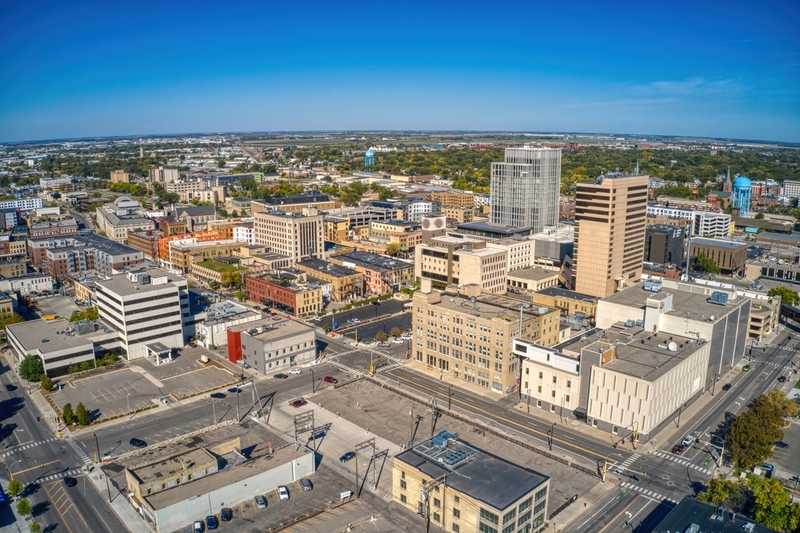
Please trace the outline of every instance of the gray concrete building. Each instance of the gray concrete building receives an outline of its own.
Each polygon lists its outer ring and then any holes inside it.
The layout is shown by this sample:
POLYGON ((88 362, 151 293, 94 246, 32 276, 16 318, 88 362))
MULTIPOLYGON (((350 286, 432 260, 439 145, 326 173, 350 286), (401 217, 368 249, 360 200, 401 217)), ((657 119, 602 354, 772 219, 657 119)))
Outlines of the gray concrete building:
POLYGON ((234 362, 241 360, 264 375, 287 370, 294 366, 312 363, 316 358, 316 342, 314 328, 298 321, 276 317, 233 326, 228 331, 229 358, 234 362))

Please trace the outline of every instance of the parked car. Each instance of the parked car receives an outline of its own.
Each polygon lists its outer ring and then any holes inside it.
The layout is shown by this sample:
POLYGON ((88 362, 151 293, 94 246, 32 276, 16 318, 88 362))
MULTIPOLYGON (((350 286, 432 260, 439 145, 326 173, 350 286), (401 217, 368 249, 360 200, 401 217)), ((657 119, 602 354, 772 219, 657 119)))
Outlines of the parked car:
POLYGON ((233 509, 227 508, 222 508, 221 511, 220 515, 221 521, 226 522, 232 520, 233 515, 232 510, 233 509))
POLYGON ((206 517, 206 526, 208 530, 215 530, 218 528, 218 524, 216 516, 212 515, 210 515, 206 517))
POLYGON ((279 373, 275 375, 274 378, 279 379, 287 379, 288 377, 288 375, 281 373, 279 373))
POLYGON ((76 485, 77 485, 77 481, 78 480, 73 477, 68 476, 64 478, 64 484, 68 487, 72 487, 76 485))
POLYGON ((278 486, 277 490, 278 492, 279 498, 282 502, 283 501, 289 500, 289 494, 287 489, 286 486, 278 486))
POLYGON ((786 381, 786 377, 785 376, 781 376, 778 378, 778 382, 782 383, 786 381))
POLYGON ((265 498, 261 495, 256 495, 254 499, 256 503, 256 505, 258 509, 262 509, 267 507, 267 503, 265 498))
POLYGON ((727 391, 731 389, 731 385, 729 382, 722 387, 722 391, 727 391))
POLYGON ((195 521, 193 525, 193 533, 203 533, 204 529, 204 526, 202 521, 195 521))
POLYGON ((402 338, 397 338, 392 341, 392 342, 396 344, 401 344, 405 342, 402 338))
POLYGON ((360 319, 356 318, 352 318, 354 319, 351 319, 354 324, 360 323, 360 319))
POLYGON ((763 463, 760 468, 764 473, 765 477, 769 477, 770 479, 773 475, 774 471, 774 466, 770 464, 766 463, 763 463))
POLYGON ((347 462, 355 457, 355 453, 351 451, 349 451, 340 457, 340 462, 344 463, 347 462))
POLYGON ((302 370, 300 369, 291 369, 289 372, 289 374, 296 375, 298 375, 302 373, 302 370))
POLYGON ((312 483, 306 478, 301 478, 299 481, 303 491, 310 491, 314 488, 313 487, 312 483))
POLYGON ((672 453, 676 454, 677 455, 681 455, 684 450, 684 446, 680 444, 677 445, 672 448, 672 453))
POLYGON ((683 440, 681 443, 684 447, 688 447, 692 445, 694 442, 695 438, 691 435, 687 435, 683 440))
POLYGON ((231 387, 233 388, 229 388, 227 392, 231 394, 237 394, 241 392, 241 389, 240 389, 236 387, 231 387))
POLYGON ((136 438, 132 438, 129 442, 131 446, 138 448, 143 448, 147 446, 146 442, 140 439, 136 438))
POLYGON ((790 446, 786 443, 781 441, 779 441, 775 443, 775 445, 776 447, 784 449, 788 449, 789 447, 790 446))
POLYGON ((215 393, 210 394, 210 397, 217 399, 222 399, 226 397, 226 394, 217 392, 215 393))
POLYGON ((325 376, 323 380, 326 383, 337 384, 338 382, 338 380, 330 376, 325 376))
POLYGON ((15 385, 11 384, 6 384, 5 387, 8 391, 13 391, 17 389, 17 388, 15 385))
POLYGON ((307 404, 307 401, 303 399, 298 399, 296 400, 295 400, 291 403, 292 407, 298 408, 303 406, 307 404))

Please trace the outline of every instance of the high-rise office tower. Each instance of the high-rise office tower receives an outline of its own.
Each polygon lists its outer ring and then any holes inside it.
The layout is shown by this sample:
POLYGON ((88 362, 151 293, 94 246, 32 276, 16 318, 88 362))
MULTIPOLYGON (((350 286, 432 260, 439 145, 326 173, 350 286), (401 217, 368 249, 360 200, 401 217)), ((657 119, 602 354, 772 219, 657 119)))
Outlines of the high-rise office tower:
POLYGON ((574 265, 575 291, 599 297, 605 297, 620 289, 637 282, 641 276, 645 244, 646 216, 649 176, 613 174, 599 177, 595 182, 577 183, 576 190, 574 265))
POLYGON ((556 148, 523 147, 505 149, 505 161, 492 163, 490 184, 491 202, 490 223, 521 228, 533 228, 534 234, 543 231, 544 227, 557 224, 559 201, 561 169, 561 150, 556 148))

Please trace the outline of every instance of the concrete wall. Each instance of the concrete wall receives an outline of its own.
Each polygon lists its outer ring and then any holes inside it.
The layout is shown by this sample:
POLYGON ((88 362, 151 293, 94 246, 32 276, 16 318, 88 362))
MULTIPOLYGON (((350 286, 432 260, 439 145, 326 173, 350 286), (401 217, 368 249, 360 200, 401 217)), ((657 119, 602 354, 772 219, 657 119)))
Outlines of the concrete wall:
MULTIPOLYGON (((315 472, 314 454, 309 452, 303 456, 292 461, 261 472, 238 482, 217 489, 209 493, 193 496, 188 499, 164 508, 157 511, 158 532, 165 533, 180 530, 194 521, 201 519, 208 515, 218 513, 224 507, 231 507, 252 499, 258 494, 265 494, 276 489, 280 485, 287 485, 315 472)), ((246 464, 234 468, 248 468, 246 464)), ((302 489, 290 487, 290 491, 302 489)))

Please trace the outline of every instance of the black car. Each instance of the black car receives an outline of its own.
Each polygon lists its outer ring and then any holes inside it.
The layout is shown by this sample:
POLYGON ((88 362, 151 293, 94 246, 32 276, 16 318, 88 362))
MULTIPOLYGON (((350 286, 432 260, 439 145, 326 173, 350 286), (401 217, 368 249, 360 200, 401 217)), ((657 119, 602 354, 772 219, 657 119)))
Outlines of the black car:
POLYGON ((241 389, 240 389, 236 387, 231 387, 233 388, 229 388, 227 392, 233 394, 237 394, 241 392, 241 389))
POLYGON ((213 398, 220 399, 226 398, 225 397, 227 396, 223 393, 222 393, 216 392, 218 393, 213 393, 209 395, 213 398))
POLYGON ((228 508, 225 508, 221 509, 220 517, 222 522, 226 522, 232 520, 233 515, 232 510, 233 509, 228 508))
POLYGON ((726 384, 722 387, 722 391, 727 391, 731 389, 731 384, 729 383, 727 384, 726 384))
POLYGON ((17 389, 17 388, 15 385, 11 384, 6 384, 5 387, 8 391, 13 391, 17 389))
POLYGON ((784 449, 788 449, 789 447, 790 446, 786 443, 781 441, 779 441, 775 443, 775 445, 776 447, 784 449))
POLYGON ((218 523, 216 517, 213 515, 208 515, 205 520, 206 522, 206 526, 208 530, 216 530, 218 527, 218 523))
POLYGON ((77 479, 73 477, 68 476, 64 478, 64 484, 68 487, 72 487, 76 485, 77 485, 77 479))
POLYGON ((351 451, 349 451, 340 457, 340 462, 344 463, 354 458, 355 457, 355 453, 351 451))
POLYGON ((136 438, 132 438, 130 441, 130 445, 137 448, 143 448, 147 446, 146 442, 140 439, 136 438))
POLYGON ((288 377, 288 375, 281 373, 274 375, 274 378, 279 379, 287 379, 288 377))
POLYGON ((781 376, 778 378, 778 382, 782 383, 786 381, 786 377, 785 376, 781 376))

